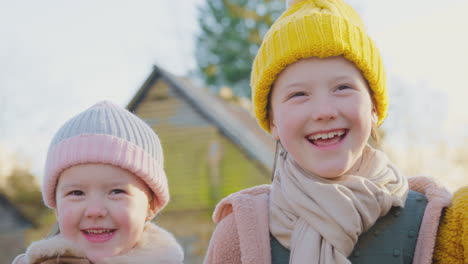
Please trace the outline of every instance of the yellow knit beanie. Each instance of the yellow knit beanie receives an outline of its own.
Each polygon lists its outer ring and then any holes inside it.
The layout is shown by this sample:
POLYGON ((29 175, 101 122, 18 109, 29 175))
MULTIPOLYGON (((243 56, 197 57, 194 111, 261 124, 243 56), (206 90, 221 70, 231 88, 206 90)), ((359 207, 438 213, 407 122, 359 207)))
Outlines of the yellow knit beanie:
POLYGON ((311 57, 317 57, 321 58, 341 55, 355 64, 361 71, 363 75, 367 80, 373 95, 378 117, 378 124, 381 124, 387 113, 388 99, 386 88, 386 78, 384 68, 380 54, 374 43, 366 33, 364 26, 358 14, 347 4, 340 0, 296 0, 274 23, 265 36, 262 44, 254 61, 251 78, 252 97, 254 113, 261 127, 270 133, 270 126, 268 116, 268 101, 271 88, 279 73, 289 65, 301 59, 311 57))

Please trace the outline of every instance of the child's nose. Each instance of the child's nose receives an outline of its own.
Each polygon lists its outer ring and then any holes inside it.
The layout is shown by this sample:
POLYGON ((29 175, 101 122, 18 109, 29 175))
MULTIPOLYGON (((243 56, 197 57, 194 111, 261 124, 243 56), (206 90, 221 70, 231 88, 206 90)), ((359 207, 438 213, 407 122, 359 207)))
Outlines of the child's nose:
POLYGON ((105 217, 107 214, 107 210, 104 204, 100 202, 90 202, 87 207, 85 213, 85 217, 105 217))
POLYGON ((328 100, 326 99, 322 99, 324 100, 319 100, 313 103, 312 114, 313 119, 317 121, 327 121, 336 119, 337 115, 337 110, 334 104, 328 100))

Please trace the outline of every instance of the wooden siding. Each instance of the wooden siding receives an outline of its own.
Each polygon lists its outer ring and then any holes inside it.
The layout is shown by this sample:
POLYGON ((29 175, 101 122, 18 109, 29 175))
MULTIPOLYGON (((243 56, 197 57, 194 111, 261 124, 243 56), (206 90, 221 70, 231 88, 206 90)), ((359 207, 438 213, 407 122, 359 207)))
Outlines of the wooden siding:
POLYGON ((167 174, 170 188, 171 200, 165 211, 197 210, 204 209, 210 211, 219 200, 233 192, 252 186, 269 182, 270 172, 255 161, 247 157, 244 151, 236 145, 224 135, 220 131, 209 119, 200 113, 163 79, 158 79, 152 86, 134 112, 149 124, 159 136, 162 142, 165 159, 165 170, 167 174))

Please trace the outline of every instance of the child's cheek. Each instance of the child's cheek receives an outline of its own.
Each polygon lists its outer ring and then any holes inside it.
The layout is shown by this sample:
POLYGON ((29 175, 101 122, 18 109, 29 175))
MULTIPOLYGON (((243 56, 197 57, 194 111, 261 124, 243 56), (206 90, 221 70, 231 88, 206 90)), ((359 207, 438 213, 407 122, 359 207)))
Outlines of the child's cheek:
POLYGON ((62 205, 57 208, 57 219, 59 223, 60 231, 64 236, 69 237, 74 231, 78 230, 79 220, 80 218, 76 208, 71 205, 64 203, 66 204, 60 204, 62 205))
POLYGON ((119 223, 119 225, 123 228, 127 229, 131 229, 131 226, 135 223, 134 219, 139 217, 138 216, 138 212, 137 211, 131 209, 133 208, 129 205, 128 201, 120 201, 117 203, 112 204, 112 209, 108 210, 111 212, 113 220, 119 223))

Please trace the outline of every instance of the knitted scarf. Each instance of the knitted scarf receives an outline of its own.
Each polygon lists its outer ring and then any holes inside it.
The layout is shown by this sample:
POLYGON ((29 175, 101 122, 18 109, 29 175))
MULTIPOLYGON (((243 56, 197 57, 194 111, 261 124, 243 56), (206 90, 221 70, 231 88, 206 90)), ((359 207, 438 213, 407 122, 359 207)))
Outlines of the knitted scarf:
POLYGON ((352 251, 360 234, 370 228, 380 216, 385 216, 392 206, 404 206, 408 191, 408 183, 390 162, 384 153, 367 145, 364 150, 360 161, 356 162, 350 173, 336 179, 325 179, 304 170, 286 153, 278 158, 276 174, 273 182, 270 203, 270 231, 284 247, 290 249, 290 263, 295 264, 306 263, 323 264, 332 263, 341 264, 350 262, 347 258, 352 251))

